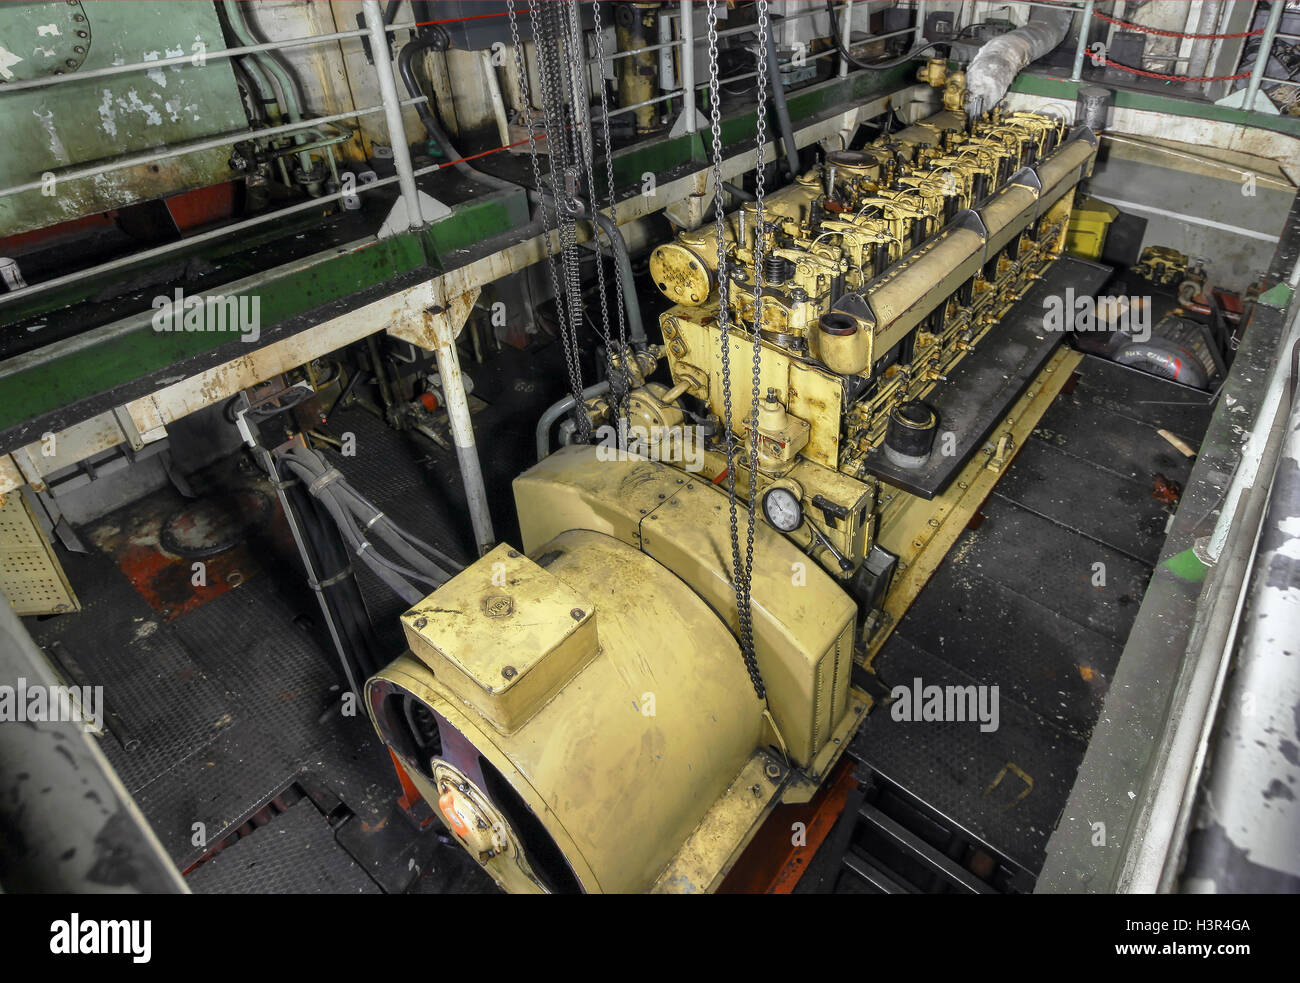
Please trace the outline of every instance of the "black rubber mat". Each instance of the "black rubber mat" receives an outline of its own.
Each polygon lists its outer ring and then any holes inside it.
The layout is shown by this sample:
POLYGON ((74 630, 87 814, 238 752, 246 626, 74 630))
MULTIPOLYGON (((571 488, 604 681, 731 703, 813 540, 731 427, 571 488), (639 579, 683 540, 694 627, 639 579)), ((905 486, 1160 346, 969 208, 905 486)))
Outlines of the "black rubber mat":
POLYGON ((988 499, 874 661, 873 668, 886 687, 922 685, 999 687, 999 727, 986 734, 973 722, 895 720, 888 705, 877 706, 856 736, 853 750, 879 772, 1033 872, 1041 869, 1046 843, 1064 805, 1159 552, 1171 506, 1156 496, 1155 477, 1182 484, 1192 464, 1156 431, 1167 427, 1195 448, 1212 412, 1207 396, 1090 356, 1081 363, 1073 392, 1059 396, 988 499))
POLYGON ((301 799, 287 810, 203 863, 188 876, 187 883, 195 893, 380 894, 378 886, 337 842, 326 820, 308 799, 301 799))

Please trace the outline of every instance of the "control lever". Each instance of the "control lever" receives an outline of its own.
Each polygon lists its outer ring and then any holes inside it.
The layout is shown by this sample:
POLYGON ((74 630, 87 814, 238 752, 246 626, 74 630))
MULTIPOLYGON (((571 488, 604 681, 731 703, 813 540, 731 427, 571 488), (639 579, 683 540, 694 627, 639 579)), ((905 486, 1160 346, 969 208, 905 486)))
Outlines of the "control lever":
POLYGON ((819 543, 836 559, 841 570, 846 572, 852 569, 853 563, 837 550, 834 546, 820 530, 809 520, 805 516, 805 520, 812 536, 806 551, 811 557, 814 546, 819 543))

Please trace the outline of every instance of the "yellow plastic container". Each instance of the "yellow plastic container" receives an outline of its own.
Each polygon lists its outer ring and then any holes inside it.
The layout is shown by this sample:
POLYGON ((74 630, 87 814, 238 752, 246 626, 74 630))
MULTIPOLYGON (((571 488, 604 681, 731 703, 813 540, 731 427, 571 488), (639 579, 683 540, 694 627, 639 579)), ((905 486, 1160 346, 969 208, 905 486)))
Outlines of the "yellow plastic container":
POLYGON ((1099 260, 1103 251, 1109 225, 1119 215, 1118 208, 1091 197, 1084 197, 1071 212, 1066 235, 1066 252, 1092 260, 1099 260))

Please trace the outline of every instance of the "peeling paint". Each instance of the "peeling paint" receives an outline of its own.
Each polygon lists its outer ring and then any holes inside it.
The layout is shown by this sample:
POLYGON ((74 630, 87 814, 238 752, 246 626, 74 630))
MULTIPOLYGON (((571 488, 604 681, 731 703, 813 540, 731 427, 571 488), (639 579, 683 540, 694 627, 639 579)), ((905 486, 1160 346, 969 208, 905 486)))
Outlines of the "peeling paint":
POLYGON ((54 115, 52 110, 47 110, 44 114, 35 108, 32 114, 39 119, 49 138, 51 155, 60 163, 70 163, 67 152, 54 126, 54 115))
POLYGON ((113 101, 112 91, 106 87, 103 91, 103 98, 99 106, 98 111, 102 124, 102 128, 109 137, 116 137, 117 129, 112 105, 113 101))
MULTIPOLYGON (((146 76, 157 85, 163 88, 167 87, 167 80, 165 74, 161 68, 146 69, 146 76)), ((161 55, 157 50, 143 53, 142 57, 142 61, 156 61, 160 59, 161 55)), ((168 56, 171 56, 171 52, 167 51, 168 56)))
POLYGON ((9 69, 13 66, 25 60, 12 52, 0 45, 0 77, 6 80, 12 80, 15 74, 9 69))
POLYGON ((36 29, 38 37, 53 36, 60 36, 61 32, 57 23, 53 23, 46 25, 38 25, 36 29))

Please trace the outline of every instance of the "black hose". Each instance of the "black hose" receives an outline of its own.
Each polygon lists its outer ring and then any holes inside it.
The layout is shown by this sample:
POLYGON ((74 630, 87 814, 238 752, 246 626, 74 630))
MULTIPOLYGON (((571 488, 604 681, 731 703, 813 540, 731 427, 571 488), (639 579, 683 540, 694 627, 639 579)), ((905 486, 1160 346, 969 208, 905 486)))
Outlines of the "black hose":
MULTIPOLYGON (((431 106, 431 101, 421 99, 415 106, 430 139, 439 146, 456 171, 465 177, 485 183, 500 190, 523 191, 520 186, 472 167, 462 159, 462 154, 455 148, 446 132, 442 128, 431 106)), ((429 49, 437 49, 438 45, 436 39, 416 37, 401 48, 398 58, 399 73, 411 98, 420 99, 423 95, 414 71, 413 60, 416 53, 429 49)))
POLYGON ((942 42, 930 42, 915 48, 903 55, 895 59, 883 62, 867 63, 858 60, 846 49, 842 42, 833 0, 827 0, 826 4, 831 23, 831 35, 835 45, 840 54, 851 64, 860 69, 876 71, 886 70, 897 67, 915 58, 928 49, 935 47, 942 42))
POLYGON ((629 342, 634 345, 645 346, 647 339, 635 287, 630 259, 626 242, 620 230, 614 221, 594 207, 592 203, 588 203, 588 215, 599 228, 604 231, 610 242, 620 278, 623 282, 623 294, 628 324, 629 342))
POLYGON ((794 179, 799 173, 798 150, 794 140, 793 128, 780 73, 779 63, 776 53, 773 32, 769 30, 766 34, 766 60, 772 88, 772 96, 790 178, 794 179))

